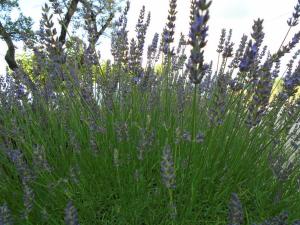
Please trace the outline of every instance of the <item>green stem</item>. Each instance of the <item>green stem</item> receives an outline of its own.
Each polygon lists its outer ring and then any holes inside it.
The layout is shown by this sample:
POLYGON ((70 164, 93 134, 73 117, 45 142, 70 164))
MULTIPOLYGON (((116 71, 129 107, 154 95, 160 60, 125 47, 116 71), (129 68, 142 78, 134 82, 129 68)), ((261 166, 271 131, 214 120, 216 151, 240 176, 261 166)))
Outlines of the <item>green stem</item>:
POLYGON ((164 73, 166 77, 166 81, 165 94, 165 103, 167 108, 167 112, 165 113, 166 117, 166 122, 170 117, 170 111, 169 94, 169 80, 170 64, 170 54, 168 54, 167 61, 167 65, 164 70, 164 73))
POLYGON ((195 146, 195 142, 194 139, 195 141, 196 125, 196 112, 195 114, 196 110, 196 106, 197 100, 196 102, 197 92, 197 84, 195 84, 194 91, 193 101, 192 112, 192 124, 193 122, 192 127, 192 146, 190 148, 188 156, 188 162, 186 170, 188 171, 190 166, 192 150, 193 150, 195 146))
POLYGON ((193 124, 192 133, 192 140, 196 139, 195 138, 196 128, 196 121, 195 114, 196 116, 195 110, 196 112, 197 95, 197 84, 195 84, 194 92, 193 101, 193 109, 192 107, 193 112, 191 113, 193 113, 192 120, 193 124))
POLYGON ((218 70, 220 57, 220 52, 218 55, 217 63, 216 74, 218 74, 218 70))

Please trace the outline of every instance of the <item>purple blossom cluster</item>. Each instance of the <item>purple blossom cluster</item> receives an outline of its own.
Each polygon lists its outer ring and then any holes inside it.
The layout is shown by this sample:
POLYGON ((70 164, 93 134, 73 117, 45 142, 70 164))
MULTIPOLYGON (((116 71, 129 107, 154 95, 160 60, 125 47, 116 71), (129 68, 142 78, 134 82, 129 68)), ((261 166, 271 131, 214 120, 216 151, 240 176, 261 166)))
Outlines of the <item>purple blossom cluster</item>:
POLYGON ((209 13, 208 9, 211 5, 211 1, 207 2, 204 0, 193 0, 191 7, 191 23, 190 21, 191 26, 189 36, 190 39, 189 42, 192 48, 189 60, 187 66, 190 71, 190 79, 192 83, 197 84, 201 83, 203 77, 205 73, 208 68, 208 65, 204 63, 204 53, 203 49, 206 45, 206 40, 208 33, 208 25, 207 25, 209 18, 209 13))
POLYGON ((168 21, 165 28, 164 27, 163 36, 163 50, 162 48, 163 53, 167 56, 169 54, 173 55, 174 54, 173 51, 170 50, 170 44, 174 41, 175 27, 176 15, 177 11, 176 10, 177 4, 177 0, 170 0, 169 6, 168 17, 168 21))
POLYGON ((65 224, 68 225, 79 225, 77 211, 75 207, 74 207, 72 202, 70 201, 69 201, 65 209, 65 224))
POLYGON ((298 1, 295 7, 294 6, 294 11, 291 18, 289 18, 287 22, 290 27, 296 26, 298 23, 298 22, 300 15, 300 1, 298 0, 298 1))
POLYGON ((176 188, 175 177, 175 171, 173 158, 170 146, 168 145, 166 145, 163 150, 163 152, 161 164, 161 170, 162 178, 163 182, 167 189, 174 189, 176 188))

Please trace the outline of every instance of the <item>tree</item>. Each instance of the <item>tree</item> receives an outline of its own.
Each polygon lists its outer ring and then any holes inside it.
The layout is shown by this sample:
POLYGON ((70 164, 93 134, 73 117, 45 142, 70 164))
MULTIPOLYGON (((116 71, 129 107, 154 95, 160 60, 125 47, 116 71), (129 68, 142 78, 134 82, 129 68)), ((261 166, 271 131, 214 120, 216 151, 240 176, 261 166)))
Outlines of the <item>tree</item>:
POLYGON ((121 9, 117 7, 120 3, 113 0, 101 1, 83 0, 79 0, 82 2, 83 6, 80 11, 79 13, 81 14, 84 19, 85 24, 84 25, 84 29, 87 31, 89 44, 88 48, 91 52, 95 51, 95 47, 101 35, 103 35, 104 31, 110 26, 116 12, 121 9))
POLYGON ((61 32, 59 36, 59 42, 63 45, 64 45, 66 41, 67 31, 68 33, 68 28, 72 18, 77 10, 78 6, 78 4, 80 0, 70 0, 67 4, 66 0, 61 0, 63 1, 57 0, 49 0, 52 4, 53 10, 54 8, 54 13, 59 15, 60 16, 61 32), (66 10, 65 15, 63 15, 64 8, 66 8, 66 10))
MULTIPOLYGON (((54 11, 54 14, 58 15, 61 28, 58 36, 58 40, 61 47, 65 45, 69 28, 73 19, 75 24, 80 26, 88 32, 88 49, 95 53, 95 47, 100 37, 104 32, 110 26, 115 14, 119 9, 120 3, 124 0, 49 0, 54 11)), ((23 41, 36 38, 31 28, 33 23, 32 19, 30 17, 26 17, 22 14, 17 0, 0 0, 0 38, 4 40, 8 46, 8 50, 5 56, 5 59, 10 69, 14 71, 19 67, 15 59, 15 50, 14 41, 23 41), (20 13, 19 18, 15 21, 12 20, 10 14, 13 9, 17 9, 20 13)))
POLYGON ((15 47, 13 41, 21 41, 33 37, 33 33, 31 29, 32 23, 32 19, 23 15, 20 11, 18 0, 0 0, 0 38, 4 40, 8 47, 5 57, 5 59, 10 69, 15 70, 19 67, 15 59, 15 47), (20 14, 17 20, 13 21, 10 14, 13 9, 19 10, 20 14))
POLYGON ((61 32, 59 36, 59 40, 62 45, 65 45, 69 26, 72 19, 76 28, 83 28, 88 34, 88 49, 89 49, 94 51, 97 43, 100 37, 110 26, 116 12, 120 10, 120 6, 123 0, 63 0, 49 0, 52 4, 52 8, 54 9, 54 13, 59 15, 60 19, 59 21, 61 25, 61 32))

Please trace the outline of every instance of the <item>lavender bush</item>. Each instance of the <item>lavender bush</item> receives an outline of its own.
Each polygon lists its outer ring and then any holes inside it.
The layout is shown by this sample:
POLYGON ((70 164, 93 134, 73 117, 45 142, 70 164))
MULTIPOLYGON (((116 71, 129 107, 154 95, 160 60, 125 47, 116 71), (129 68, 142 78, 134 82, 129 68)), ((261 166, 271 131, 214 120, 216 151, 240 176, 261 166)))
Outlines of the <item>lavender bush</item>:
MULTIPOLYGON (((65 47, 59 41, 53 19, 53 13, 60 13, 54 0, 51 6, 45 5, 37 41, 28 46, 32 53, 30 60, 20 62, 19 68, 8 72, 6 77, 1 77, 0 86, 0 224, 150 224, 229 224, 233 225, 248 224, 300 224, 300 197, 299 130, 300 104, 299 95, 300 77, 299 50, 293 55, 284 74, 280 74, 280 61, 296 49, 300 36, 300 31, 289 42, 286 35, 277 52, 270 53, 264 45, 263 19, 255 19, 250 36, 243 36, 237 47, 231 40, 232 30, 223 29, 216 48, 218 55, 217 62, 206 61, 204 51, 209 38, 209 10, 212 2, 205 0, 191 0, 190 33, 186 36, 182 34, 177 48, 174 41, 177 1, 171 0, 168 18, 161 37, 156 32, 151 43, 146 47, 145 39, 151 16, 146 13, 145 6, 141 9, 136 27, 136 38, 128 40, 127 15, 131 5, 128 1, 120 16, 114 20, 112 35, 112 53, 114 60, 102 63, 94 45, 90 47, 78 37, 69 36, 65 47), (144 64, 144 52, 147 57, 144 64)), ((292 15, 288 21, 289 31, 297 26, 300 12, 299 0, 292 15)))

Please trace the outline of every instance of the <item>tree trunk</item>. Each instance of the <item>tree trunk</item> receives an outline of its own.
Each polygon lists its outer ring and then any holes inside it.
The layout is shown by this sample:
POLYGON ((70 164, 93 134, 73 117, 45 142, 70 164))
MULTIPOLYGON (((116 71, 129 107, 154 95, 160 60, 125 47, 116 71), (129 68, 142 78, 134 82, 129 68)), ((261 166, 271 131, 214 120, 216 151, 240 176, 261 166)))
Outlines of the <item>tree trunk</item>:
POLYGON ((18 66, 15 59, 15 47, 12 40, 10 35, 6 31, 4 27, 0 21, 0 35, 6 43, 8 47, 8 49, 5 56, 5 59, 10 69, 14 71, 18 68, 18 66))
POLYGON ((71 0, 71 2, 64 19, 65 20, 61 21, 61 32, 59 38, 60 43, 63 45, 65 44, 66 40, 67 30, 73 16, 77 9, 77 8, 79 1, 80 0, 71 0))
MULTIPOLYGON (((98 32, 97 27, 97 25, 96 27, 96 31, 95 31, 96 33, 94 37, 93 38, 92 42, 90 42, 88 49, 92 49, 90 50, 95 51, 95 48, 96 44, 98 41, 100 37, 108 27, 111 23, 111 21, 112 21, 114 17, 114 13, 110 13, 109 17, 98 32)), ((96 21, 95 20, 95 25, 96 25, 96 21)))

